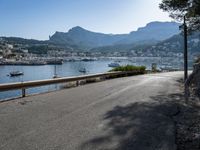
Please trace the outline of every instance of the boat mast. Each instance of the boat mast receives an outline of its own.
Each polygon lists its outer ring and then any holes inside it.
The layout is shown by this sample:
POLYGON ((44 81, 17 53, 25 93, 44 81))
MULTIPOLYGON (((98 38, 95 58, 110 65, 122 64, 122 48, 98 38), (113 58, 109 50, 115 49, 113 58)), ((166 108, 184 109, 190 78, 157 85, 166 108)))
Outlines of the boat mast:
POLYGON ((54 77, 57 77, 57 73, 56 64, 56 52, 54 52, 54 62, 55 60, 54 65, 54 77))
POLYGON ((54 65, 54 76, 57 76, 56 69, 56 65, 54 65))

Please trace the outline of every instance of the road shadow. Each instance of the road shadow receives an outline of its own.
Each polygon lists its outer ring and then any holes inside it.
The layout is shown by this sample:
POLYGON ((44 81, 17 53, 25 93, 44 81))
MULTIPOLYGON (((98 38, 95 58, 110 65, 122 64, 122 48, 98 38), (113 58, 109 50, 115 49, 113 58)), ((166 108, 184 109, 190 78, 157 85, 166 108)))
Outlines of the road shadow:
POLYGON ((183 94, 176 93, 178 94, 161 95, 150 97, 150 102, 138 102, 134 103, 124 106, 117 106, 113 109, 105 113, 103 120, 106 124, 102 131, 103 132, 101 136, 93 138, 82 144, 80 148, 82 150, 88 149, 103 150, 172 150, 177 148, 175 143, 177 143, 176 138, 177 131, 176 126, 177 122, 173 119, 180 115, 181 110, 187 109, 183 102, 183 94))

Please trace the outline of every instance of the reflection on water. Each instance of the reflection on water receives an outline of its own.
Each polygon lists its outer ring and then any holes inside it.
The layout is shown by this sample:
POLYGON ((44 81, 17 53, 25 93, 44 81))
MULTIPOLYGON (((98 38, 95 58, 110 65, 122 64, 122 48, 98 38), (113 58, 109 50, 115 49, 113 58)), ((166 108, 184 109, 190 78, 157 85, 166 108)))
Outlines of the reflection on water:
MULTIPOLYGON (((0 83, 20 82, 27 81, 46 79, 50 79, 53 77, 54 73, 54 65, 45 65, 41 66, 0 66, 0 83), (20 71, 25 72, 23 76, 14 77, 6 76, 13 71, 20 71)), ((108 59, 110 60, 102 60, 86 62, 81 61, 71 62, 65 62, 64 64, 56 66, 56 71, 58 76, 61 77, 73 76, 85 74, 79 72, 80 69, 85 68, 87 69, 87 74, 99 73, 106 72, 112 68, 107 67, 109 66, 107 65, 115 60, 108 59)), ((122 65, 128 64, 139 65, 144 65, 148 68, 150 68, 152 63, 157 63, 158 65, 167 61, 163 59, 163 58, 156 57, 152 58, 140 58, 134 57, 136 58, 127 59, 123 59, 118 62, 122 65)), ((28 93, 35 93, 49 91, 59 87, 55 85, 49 85, 51 86, 46 86, 42 87, 32 88, 28 90, 28 93)), ((2 99, 15 96, 19 96, 21 93, 20 89, 19 91, 0 92, 0 99, 2 99)), ((179 60, 175 61, 175 59, 171 58, 172 60, 170 61, 170 58, 168 58, 168 62, 172 63, 169 65, 172 65, 177 68, 182 68, 183 64, 183 62, 179 60)))

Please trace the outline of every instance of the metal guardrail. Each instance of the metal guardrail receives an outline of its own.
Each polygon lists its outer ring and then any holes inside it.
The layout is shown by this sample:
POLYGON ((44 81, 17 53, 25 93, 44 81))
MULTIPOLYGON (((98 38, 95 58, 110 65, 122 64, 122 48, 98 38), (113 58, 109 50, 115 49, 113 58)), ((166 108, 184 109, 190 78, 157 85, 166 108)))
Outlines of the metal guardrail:
POLYGON ((79 76, 71 77, 55 78, 56 79, 39 80, 34 81, 20 82, 12 83, 0 84, 0 92, 6 91, 17 90, 21 89, 22 91, 22 97, 25 97, 26 95, 26 89, 30 88, 43 86, 47 85, 63 83, 70 82, 78 82, 75 84, 79 85, 79 81, 82 80, 90 79, 95 78, 101 77, 104 78, 113 76, 128 75, 141 73, 138 71, 131 71, 129 72, 112 72, 96 74, 88 75, 79 76))

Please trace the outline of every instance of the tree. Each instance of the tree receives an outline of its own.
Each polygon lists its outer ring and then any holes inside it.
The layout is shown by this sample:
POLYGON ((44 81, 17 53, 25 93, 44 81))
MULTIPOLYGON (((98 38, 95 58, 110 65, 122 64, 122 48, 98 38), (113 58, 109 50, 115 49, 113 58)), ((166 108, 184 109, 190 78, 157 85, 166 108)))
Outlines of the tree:
POLYGON ((170 17, 171 17, 179 21, 181 21, 184 17, 184 15, 187 19, 187 23, 189 28, 189 30, 193 31, 198 30, 200 31, 200 0, 162 0, 162 2, 159 6, 161 9, 170 13, 170 17))

